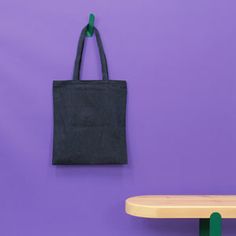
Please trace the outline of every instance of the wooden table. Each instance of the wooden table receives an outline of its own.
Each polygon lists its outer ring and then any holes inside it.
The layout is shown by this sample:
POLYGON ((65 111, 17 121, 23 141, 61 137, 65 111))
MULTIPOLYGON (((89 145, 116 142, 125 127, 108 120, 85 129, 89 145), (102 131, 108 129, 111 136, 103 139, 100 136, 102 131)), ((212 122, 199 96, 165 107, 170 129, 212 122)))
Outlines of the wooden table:
POLYGON ((199 236, 221 236, 221 218, 236 218, 236 195, 152 195, 150 196, 140 196, 128 198, 126 201, 126 213, 130 215, 138 217, 151 218, 174 218, 172 219, 181 218, 185 219, 188 218, 195 218, 200 219, 199 236))

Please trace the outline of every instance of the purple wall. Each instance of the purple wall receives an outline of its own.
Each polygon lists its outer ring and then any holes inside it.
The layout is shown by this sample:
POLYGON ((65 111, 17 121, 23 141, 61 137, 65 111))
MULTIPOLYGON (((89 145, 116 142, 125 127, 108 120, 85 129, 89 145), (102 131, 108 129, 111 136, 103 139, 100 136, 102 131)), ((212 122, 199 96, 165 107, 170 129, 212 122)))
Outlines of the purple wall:
MULTIPOLYGON (((95 1, 61 0, 19 1, 1 0, 0 9, 0 143, 0 235, 5 236, 90 236, 94 235, 109 236, 157 236, 197 236, 197 220, 149 220, 127 216, 124 212, 124 201, 128 196, 144 194, 236 194, 236 148, 236 122, 235 70, 236 54, 235 1, 185 0, 151 0, 113 1, 105 0, 95 1), (129 166, 94 166, 56 167, 51 165, 52 139, 52 81, 71 79, 77 41, 81 29, 87 22, 89 12, 94 12, 96 18, 95 22, 101 33, 108 60, 111 79, 126 79, 128 84, 127 131, 129 158, 129 166)), ((99 60, 94 38, 87 41, 83 72, 83 79, 99 79, 101 74, 99 60)), ((236 235, 236 220, 224 221, 224 235, 236 235)))

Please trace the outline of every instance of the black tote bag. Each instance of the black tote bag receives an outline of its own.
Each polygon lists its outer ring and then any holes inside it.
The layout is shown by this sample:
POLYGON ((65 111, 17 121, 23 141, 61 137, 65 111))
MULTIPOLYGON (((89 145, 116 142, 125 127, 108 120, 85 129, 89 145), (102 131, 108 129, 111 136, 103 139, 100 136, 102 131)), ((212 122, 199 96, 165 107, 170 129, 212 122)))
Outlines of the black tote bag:
POLYGON ((94 26, 94 31, 99 51, 102 68, 102 80, 80 80, 80 74, 81 62, 86 34, 86 26, 82 31, 79 40, 74 68, 73 80, 57 81, 53 81, 53 97, 54 119, 53 144, 53 164, 62 164, 66 165, 71 164, 127 164, 126 133, 126 108, 127 86, 126 81, 116 80, 109 80, 107 62, 102 43, 98 30, 94 26))

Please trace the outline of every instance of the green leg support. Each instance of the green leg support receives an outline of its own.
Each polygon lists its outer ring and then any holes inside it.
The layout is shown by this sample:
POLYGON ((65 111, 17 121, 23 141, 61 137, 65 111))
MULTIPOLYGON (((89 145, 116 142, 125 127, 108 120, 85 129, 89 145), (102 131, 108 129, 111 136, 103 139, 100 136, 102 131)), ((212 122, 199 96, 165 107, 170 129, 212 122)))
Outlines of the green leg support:
POLYGON ((199 230, 199 236, 220 236, 222 235, 222 231, 221 227, 222 221, 221 215, 219 213, 215 212, 210 217, 210 219, 200 219, 199 230))
POLYGON ((221 236, 222 234, 222 228, 221 230, 222 220, 221 215, 218 213, 216 212, 212 214, 210 218, 210 236, 221 236))

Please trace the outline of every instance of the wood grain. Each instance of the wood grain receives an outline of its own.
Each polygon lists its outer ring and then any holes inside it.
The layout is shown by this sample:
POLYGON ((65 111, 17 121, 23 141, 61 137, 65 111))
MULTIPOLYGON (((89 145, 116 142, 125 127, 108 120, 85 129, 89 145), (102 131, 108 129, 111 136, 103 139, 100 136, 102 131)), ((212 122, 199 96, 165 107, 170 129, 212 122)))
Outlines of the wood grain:
POLYGON ((139 217, 152 218, 209 218, 213 212, 219 212, 223 218, 236 218, 236 195, 152 195, 148 196, 140 196, 128 198, 126 201, 126 213, 135 216, 139 217))

